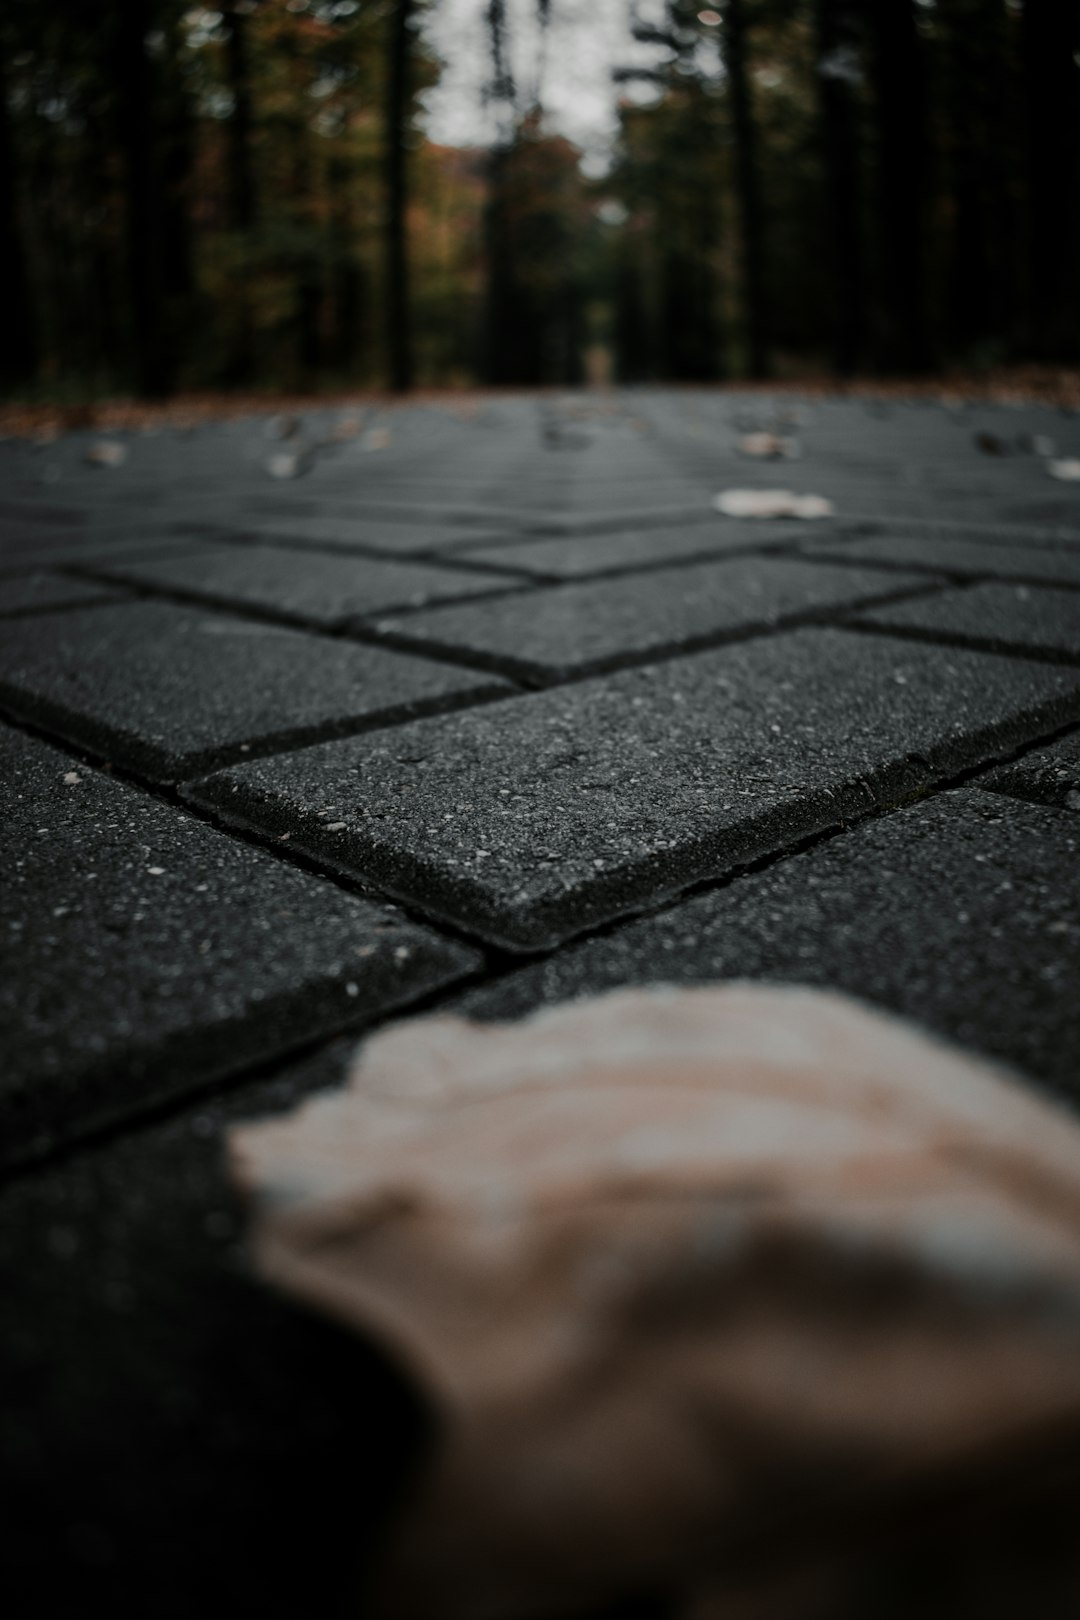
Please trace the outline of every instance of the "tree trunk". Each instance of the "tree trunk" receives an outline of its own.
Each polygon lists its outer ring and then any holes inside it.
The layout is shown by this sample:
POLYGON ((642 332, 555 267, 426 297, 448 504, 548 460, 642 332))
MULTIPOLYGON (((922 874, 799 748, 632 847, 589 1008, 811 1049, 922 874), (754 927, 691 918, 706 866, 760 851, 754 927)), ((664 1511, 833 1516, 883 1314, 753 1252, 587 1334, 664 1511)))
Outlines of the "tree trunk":
POLYGON ((752 108, 746 58, 746 19, 744 0, 727 0, 724 30, 724 52, 729 81, 735 141, 736 189, 741 227, 743 287, 750 373, 757 378, 769 376, 767 282, 762 201, 757 152, 757 137, 752 108))
POLYGON ((927 325, 924 213, 928 173, 923 52, 917 26, 915 0, 864 0, 870 31, 877 143, 876 209, 878 225, 879 334, 878 362, 883 371, 916 375, 930 369, 931 359, 927 325))
POLYGON ((163 299, 162 241, 153 108, 153 71, 146 49, 146 38, 152 24, 148 0, 118 0, 115 13, 114 66, 118 129, 125 170, 127 251, 133 347, 133 372, 138 393, 147 398, 161 397, 172 391, 174 364, 163 299))
POLYGON ((407 232, 408 183, 406 142, 408 127, 413 0, 397 0, 390 15, 385 132, 385 262, 387 365, 390 384, 395 391, 406 392, 413 386, 414 370, 409 291, 409 262, 407 232))
POLYGON ((34 311, 19 216, 17 158, 6 83, 0 61, 0 308, 3 312, 4 338, 0 346, 0 389, 14 389, 31 381, 36 371, 38 359, 34 311))
POLYGON ((827 197, 828 266, 831 301, 831 365, 835 374, 848 377, 858 371, 865 352, 865 273, 862 232, 859 161, 860 137, 856 87, 859 70, 859 33, 850 0, 816 0, 817 64, 822 149, 827 197))
POLYGON ((1080 0, 1025 0, 1023 11, 1024 68, 1027 98, 1027 151, 1029 227, 1029 348, 1033 357, 1051 362, 1080 358, 1080 146, 1080 73, 1074 55, 1080 45, 1080 0))
POLYGON ((231 325, 230 348, 223 374, 228 385, 241 386, 251 383, 257 372, 255 333, 250 298, 250 267, 247 263, 251 238, 258 221, 258 195, 253 154, 253 110, 246 12, 233 0, 226 0, 222 7, 226 20, 226 65, 232 108, 227 127, 228 217, 229 227, 238 240, 240 265, 249 272, 238 279, 236 316, 231 325))

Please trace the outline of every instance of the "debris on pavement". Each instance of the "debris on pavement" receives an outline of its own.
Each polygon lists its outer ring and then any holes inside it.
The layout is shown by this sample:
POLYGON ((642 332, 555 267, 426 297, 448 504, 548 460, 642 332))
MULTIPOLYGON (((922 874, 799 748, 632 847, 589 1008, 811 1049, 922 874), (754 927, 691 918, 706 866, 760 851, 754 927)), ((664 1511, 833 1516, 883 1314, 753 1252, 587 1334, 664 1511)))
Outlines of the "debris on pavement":
POLYGON ((814 494, 800 495, 788 490, 730 489, 720 492, 714 499, 714 508, 725 516, 741 518, 776 519, 789 517, 806 520, 814 520, 835 515, 835 506, 830 500, 814 494))
POLYGON ((117 441, 101 440, 88 447, 83 458, 88 465, 103 468, 118 468, 127 461, 128 451, 125 445, 117 441))
MULTIPOLYGON (((292 1115, 232 1131, 231 1169, 253 1202, 256 1266, 279 1289, 378 1343, 442 1416, 442 1441, 392 1539, 378 1612, 404 1620, 604 1613, 629 1591, 657 1593, 679 1617, 727 1614, 724 1592, 768 1594, 809 1516, 814 1558, 830 1547, 840 1568, 869 1525, 934 1524, 944 1492, 963 1503, 986 1481, 1021 1480, 1047 1444, 1080 1429, 1080 1129, 1006 1073, 843 996, 821 991, 732 983, 719 988, 622 990, 496 1026, 439 1016, 400 1023, 363 1046, 344 1089, 308 1102, 292 1115)), ((768 1620, 805 1620, 806 1607, 768 1601, 768 1620)))
POLYGON ((766 459, 792 459, 798 457, 801 452, 799 442, 795 438, 768 431, 758 431, 742 434, 737 441, 737 448, 744 457, 766 459))
POLYGON ((1068 458, 1049 461, 1047 469, 1051 476, 1061 481, 1080 481, 1080 458, 1068 458))

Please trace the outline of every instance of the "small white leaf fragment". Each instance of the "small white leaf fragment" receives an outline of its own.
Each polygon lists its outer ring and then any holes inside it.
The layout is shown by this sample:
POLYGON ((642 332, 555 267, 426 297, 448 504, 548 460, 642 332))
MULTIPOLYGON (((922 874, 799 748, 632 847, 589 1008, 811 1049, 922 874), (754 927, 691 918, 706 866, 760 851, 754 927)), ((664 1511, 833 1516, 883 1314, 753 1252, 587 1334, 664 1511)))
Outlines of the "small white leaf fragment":
POLYGON ((128 451, 125 445, 116 441, 102 440, 88 447, 83 458, 88 465, 104 468, 118 468, 127 460, 128 451))
POLYGON ((65 773, 63 777, 63 781, 65 785, 74 785, 78 784, 83 780, 77 771, 72 770, 65 773))
POLYGON ((629 1592, 676 1595, 665 1614, 804 1620, 825 1606, 768 1602, 778 1561, 827 1554, 841 1593, 880 1531, 886 1542, 900 1518, 936 1533, 943 1499, 959 1511, 987 1479, 1000 1512, 1069 1438, 1080 1445, 1080 1126, 1004 1071, 836 993, 732 982, 718 988, 626 990, 545 1010, 514 1025, 475 1024, 450 1016, 406 1020, 364 1044, 343 1088, 307 1101, 290 1116, 235 1128, 228 1142, 232 1172, 256 1205, 253 1251, 260 1272, 287 1293, 378 1343, 441 1416, 441 1439, 390 1541, 374 1613, 381 1620, 464 1620, 606 1613, 629 1592), (782 1529, 806 1514, 814 1534, 788 1547, 782 1529))
POLYGON ((718 494, 714 500, 714 508, 725 516, 740 518, 768 519, 787 518, 814 520, 833 516, 836 512, 833 503, 825 497, 812 494, 800 495, 789 490, 729 489, 718 494))
POLYGON ((297 451, 284 451, 273 454, 265 461, 265 467, 270 476, 276 479, 290 479, 299 477, 310 471, 313 461, 310 451, 297 451))
POLYGON ((780 435, 769 431, 757 431, 741 435, 737 442, 738 451, 743 455, 751 458, 774 459, 789 459, 797 457, 802 451, 797 439, 780 435))
POLYGON ((1047 469, 1050 475, 1056 479, 1064 481, 1080 481, 1080 458, 1067 458, 1050 461, 1047 465, 1047 469))

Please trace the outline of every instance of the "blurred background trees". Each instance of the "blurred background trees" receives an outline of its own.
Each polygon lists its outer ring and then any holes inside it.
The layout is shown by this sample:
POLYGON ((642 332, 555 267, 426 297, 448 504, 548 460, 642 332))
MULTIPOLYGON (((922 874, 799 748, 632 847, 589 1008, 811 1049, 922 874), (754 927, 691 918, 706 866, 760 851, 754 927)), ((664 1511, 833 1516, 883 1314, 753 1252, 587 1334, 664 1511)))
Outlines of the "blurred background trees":
POLYGON ((10 394, 82 397, 131 389, 150 398, 180 389, 561 384, 606 377, 700 381, 743 376, 926 372, 945 366, 1080 362, 1080 0, 714 0, 626 0, 626 58, 609 62, 619 122, 607 165, 590 164, 545 112, 545 85, 559 76, 558 12, 581 0, 529 0, 537 50, 526 82, 513 71, 509 37, 525 1, 474 0, 487 52, 480 93, 492 133, 484 144, 441 146, 425 131, 424 98, 442 72, 425 24, 441 0, 221 0, 211 9, 173 0, 7 0, 0 21, 0 387, 10 394))

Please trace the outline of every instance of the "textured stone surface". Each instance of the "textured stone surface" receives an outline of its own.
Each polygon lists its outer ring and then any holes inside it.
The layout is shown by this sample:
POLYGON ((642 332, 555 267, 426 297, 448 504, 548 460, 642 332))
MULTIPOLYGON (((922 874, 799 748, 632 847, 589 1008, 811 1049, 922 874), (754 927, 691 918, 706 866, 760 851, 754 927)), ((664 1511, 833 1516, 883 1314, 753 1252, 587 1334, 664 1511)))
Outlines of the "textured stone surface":
POLYGON ((863 621, 998 650, 1032 651, 1080 659, 1080 591, 1043 589, 1032 585, 980 584, 964 590, 950 591, 914 602, 894 604, 857 615, 863 621))
POLYGON ((202 769, 242 747, 284 746, 365 722, 403 717, 421 708, 492 689, 495 680, 389 652, 166 604, 139 603, 67 612, 9 625, 0 641, 0 701, 19 714, 157 778, 170 779, 202 769))
POLYGON ((110 578, 211 603, 252 607, 292 620, 334 626, 378 612, 408 608, 448 599, 475 597, 516 584, 511 576, 504 578, 422 564, 408 564, 372 558, 299 552, 273 546, 208 546, 196 556, 113 564, 97 571, 110 578))
POLYGON ((861 564, 901 569, 928 568, 957 577, 1002 578, 1080 585, 1080 548, 1048 545, 1009 546, 990 541, 884 535, 842 543, 841 547, 832 542, 812 543, 802 548, 805 553, 861 564))
POLYGON ((406 1001, 476 965, 468 952, 209 827, 205 823, 16 732, 0 730, 0 815, 13 856, 5 885, 3 967, 0 973, 0 1041, 6 1053, 0 1096, 4 1157, 18 1156, 179 1092, 201 1086, 238 1066, 406 1001))
POLYGON ((90 1590, 117 1617, 154 1613, 156 1620, 191 1620, 221 1608, 274 1620, 345 1611, 342 1592, 355 1593, 360 1560, 385 1520, 421 1444, 424 1417, 377 1352, 275 1299, 253 1279, 242 1246, 243 1217, 224 1173, 223 1126, 265 1114, 341 1077, 352 1042, 292 1071, 286 1079, 249 1084, 230 1097, 211 1096, 167 1122, 146 1126, 18 1181, 0 1193, 0 1289, 4 1302, 0 1373, 4 1388, 5 1577, 9 1594, 25 1592, 40 1615, 78 1615, 90 1590))
POLYGON ((463 998, 459 1010, 487 1018, 514 1018, 539 1006, 634 983, 708 983, 732 979, 763 980, 838 988, 911 1018, 971 1049, 1006 1061, 1080 1100, 1080 1027, 1075 1004, 1080 966, 1080 825, 1074 816, 974 789, 945 793, 868 822, 767 869, 575 947, 463 998))
POLYGON ((656 902, 683 884, 733 867, 985 758, 1001 754, 1080 713, 1080 674, 1064 668, 833 630, 806 630, 418 723, 388 735, 348 740, 226 771, 190 790, 231 820, 255 824, 440 915, 514 948, 543 948, 602 920, 656 902))
POLYGON ((452 545, 461 546, 481 543, 487 536, 482 533, 471 533, 459 523, 440 524, 435 522, 381 521, 361 514, 336 516, 285 517, 280 519, 260 518, 255 528, 259 537, 301 547, 396 553, 424 553, 452 545))
POLYGON ((594 533, 465 549, 461 557, 520 571, 540 579, 569 579, 662 565, 668 562, 719 557, 731 552, 794 548, 803 537, 788 524, 758 524, 753 530, 716 521, 610 533, 594 533))
POLYGON ((1080 812, 1080 735, 1073 733, 1046 748, 1029 751, 1016 761, 982 778, 979 785, 1018 798, 1080 812))
POLYGON ((0 578, 0 616, 11 616, 116 599, 121 593, 90 582, 65 577, 60 574, 40 572, 0 578))
POLYGON ((482 603, 426 610, 397 621, 382 618, 374 627, 398 643, 419 649, 463 651, 484 663, 526 679, 557 677, 601 669, 618 661, 701 644, 725 633, 757 629, 883 595, 932 583, 932 576, 910 574, 887 577, 876 570, 833 568, 784 559, 746 557, 718 563, 698 563, 635 577, 601 580, 502 599, 494 612, 482 603))

